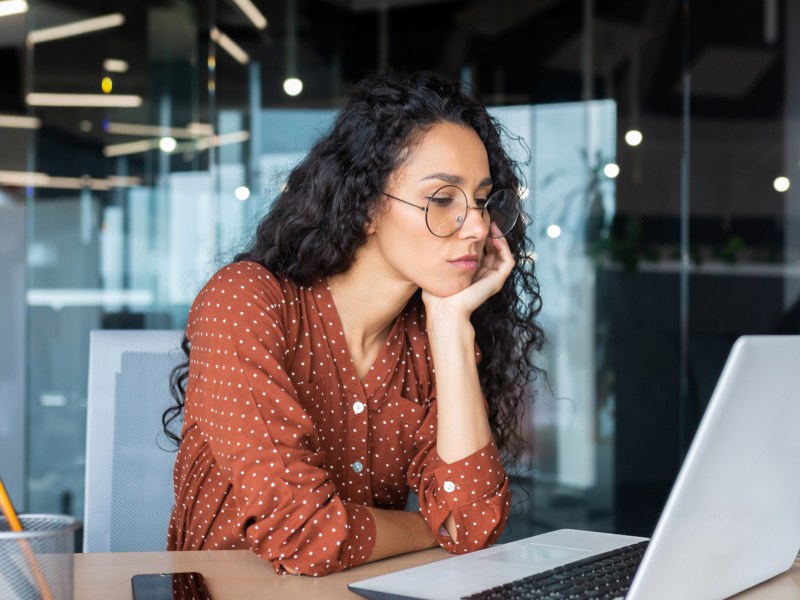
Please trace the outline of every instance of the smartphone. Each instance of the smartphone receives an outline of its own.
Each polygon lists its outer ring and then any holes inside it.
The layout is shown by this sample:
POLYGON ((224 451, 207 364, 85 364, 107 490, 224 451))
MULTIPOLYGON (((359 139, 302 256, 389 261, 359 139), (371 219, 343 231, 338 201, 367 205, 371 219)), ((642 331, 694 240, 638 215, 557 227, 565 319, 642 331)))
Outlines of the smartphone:
POLYGON ((131 577, 133 596, 133 600, 212 600, 205 579, 201 573, 195 572, 183 572, 179 573, 162 573, 140 574, 131 577))

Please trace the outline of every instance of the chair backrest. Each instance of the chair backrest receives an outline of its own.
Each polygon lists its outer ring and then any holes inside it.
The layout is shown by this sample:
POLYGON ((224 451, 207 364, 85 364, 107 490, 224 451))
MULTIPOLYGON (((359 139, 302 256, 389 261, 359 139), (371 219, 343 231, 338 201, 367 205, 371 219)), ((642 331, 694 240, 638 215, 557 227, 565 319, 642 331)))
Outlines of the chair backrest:
POLYGON ((84 552, 156 551, 165 549, 168 523, 174 501, 172 479, 172 471, 176 457, 175 446, 163 433, 161 419, 162 411, 172 403, 169 386, 170 371, 185 358, 180 348, 182 332, 170 330, 104 330, 91 332, 88 391, 84 532, 84 552))

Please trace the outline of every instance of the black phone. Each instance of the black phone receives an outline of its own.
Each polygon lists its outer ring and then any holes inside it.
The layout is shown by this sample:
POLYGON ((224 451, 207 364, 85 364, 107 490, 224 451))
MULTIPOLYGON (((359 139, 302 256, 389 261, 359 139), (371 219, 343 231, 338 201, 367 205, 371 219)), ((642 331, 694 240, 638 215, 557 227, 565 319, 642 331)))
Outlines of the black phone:
POLYGON ((133 596, 133 600, 212 600, 205 579, 200 572, 181 572, 179 573, 160 573, 138 574, 131 577, 133 596))

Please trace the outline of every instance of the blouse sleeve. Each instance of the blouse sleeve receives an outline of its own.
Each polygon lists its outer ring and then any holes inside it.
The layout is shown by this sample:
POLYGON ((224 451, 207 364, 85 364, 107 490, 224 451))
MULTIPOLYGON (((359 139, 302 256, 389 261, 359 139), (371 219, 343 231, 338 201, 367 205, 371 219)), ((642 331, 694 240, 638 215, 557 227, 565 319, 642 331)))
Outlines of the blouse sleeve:
POLYGON ((231 526, 248 541, 253 551, 272 562, 278 574, 290 568, 307 575, 321 575, 361 564, 371 555, 375 539, 375 524, 367 508, 342 501, 324 468, 314 425, 302 406, 284 367, 288 348, 285 336, 285 301, 278 281, 265 270, 246 269, 235 264, 220 271, 203 289, 191 310, 187 332, 191 341, 190 390, 193 378, 201 380, 204 393, 187 407, 209 444, 219 466, 230 479, 238 518, 231 526))
POLYGON ((434 396, 430 409, 418 431, 417 440, 418 452, 412 461, 407 476, 409 487, 418 494, 421 513, 428 523, 441 546, 452 553, 465 553, 483 548, 494 543, 501 534, 507 518, 510 505, 509 482, 493 438, 485 447, 464 458, 449 464, 439 457, 436 448, 436 435, 437 403, 434 396), (451 538, 444 526, 444 522, 451 513, 454 518, 457 542, 451 538))

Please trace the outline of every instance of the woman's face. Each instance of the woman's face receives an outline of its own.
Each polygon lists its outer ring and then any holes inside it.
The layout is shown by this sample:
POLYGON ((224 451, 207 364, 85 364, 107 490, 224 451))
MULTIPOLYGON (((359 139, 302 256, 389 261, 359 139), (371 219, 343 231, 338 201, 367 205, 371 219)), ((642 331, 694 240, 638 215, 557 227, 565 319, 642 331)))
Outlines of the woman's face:
MULTIPOLYGON (((443 297, 459 292, 470 285, 481 262, 488 229, 479 210, 469 210, 462 226, 450 237, 436 237, 428 229, 424 211, 387 196, 385 200, 387 205, 371 233, 372 241, 391 271, 390 275, 404 280, 436 296, 443 297)), ((412 150, 405 163, 394 172, 390 179, 386 193, 419 206, 426 206, 429 197, 445 185, 456 185, 465 192, 470 207, 487 200, 492 188, 488 158, 484 144, 472 128, 443 121, 432 127, 412 150)))

